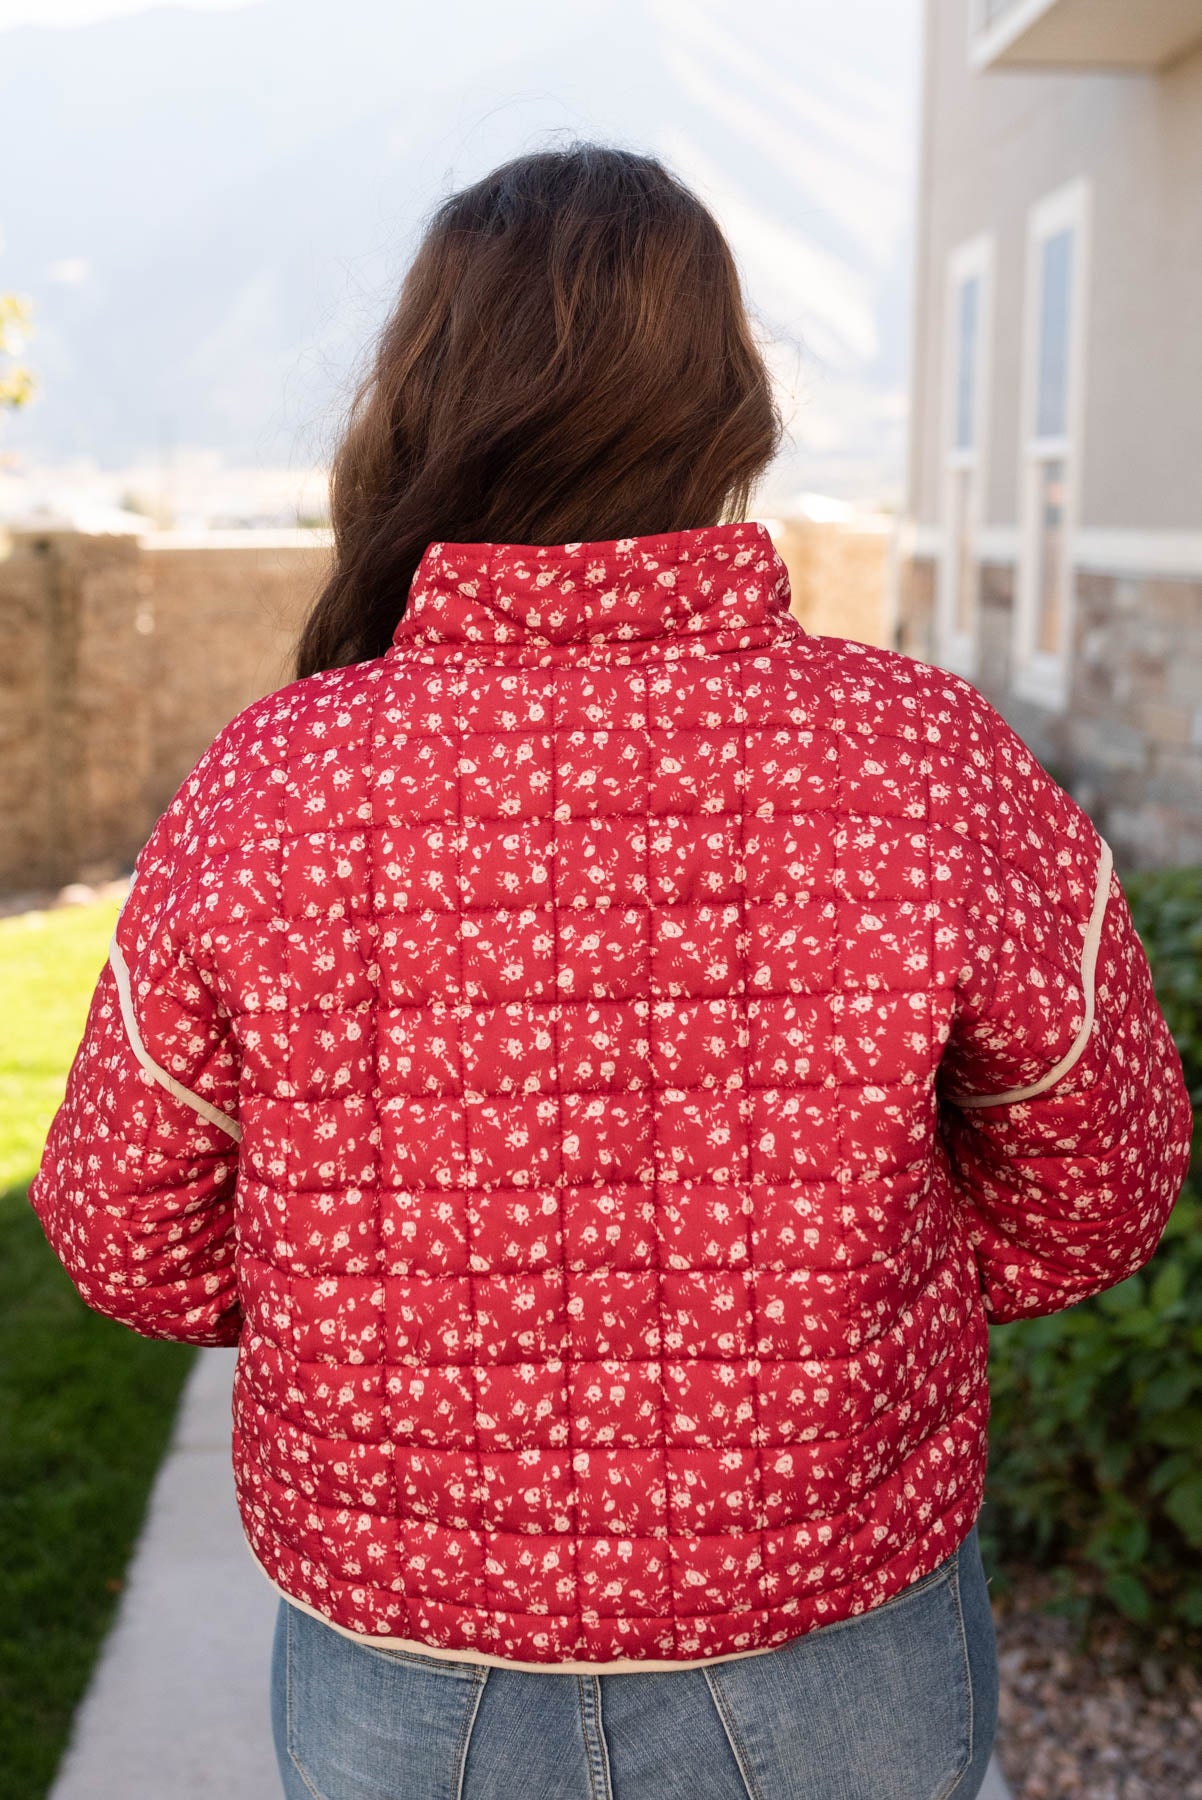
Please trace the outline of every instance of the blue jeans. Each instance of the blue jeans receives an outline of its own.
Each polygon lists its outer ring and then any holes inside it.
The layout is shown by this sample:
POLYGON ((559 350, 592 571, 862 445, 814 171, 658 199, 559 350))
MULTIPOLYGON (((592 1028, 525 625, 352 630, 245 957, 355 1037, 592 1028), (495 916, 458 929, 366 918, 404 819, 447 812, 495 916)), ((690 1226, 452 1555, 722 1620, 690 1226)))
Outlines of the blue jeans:
POLYGON ((992 1619, 975 1527, 957 1551, 935 1571, 869 1613, 805 1634, 763 1655, 679 1671, 584 1676, 530 1673, 363 1646, 281 1599, 272 1658, 272 1717, 277 1756, 287 1800, 951 1800, 973 1800, 984 1778, 996 1726, 997 1672, 992 1619))

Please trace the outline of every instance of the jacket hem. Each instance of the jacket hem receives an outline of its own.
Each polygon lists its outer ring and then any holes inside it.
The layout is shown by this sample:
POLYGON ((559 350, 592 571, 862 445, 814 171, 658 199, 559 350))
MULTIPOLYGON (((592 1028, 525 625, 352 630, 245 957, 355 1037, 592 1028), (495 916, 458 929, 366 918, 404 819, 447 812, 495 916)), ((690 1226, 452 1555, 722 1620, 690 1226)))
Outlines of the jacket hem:
POLYGON ((261 1573, 281 1599, 362 1647, 384 1651, 399 1651, 428 1658, 459 1663, 479 1664, 523 1673, 593 1675, 694 1670, 713 1663, 744 1659, 782 1648, 783 1644, 764 1646, 745 1651, 724 1653, 710 1657, 674 1660, 631 1658, 603 1662, 574 1660, 549 1663, 516 1660, 483 1651, 431 1645, 423 1641, 391 1636, 370 1636, 338 1624, 310 1604, 289 1593, 271 1576, 248 1543, 248 1547, 261 1573))
MULTIPOLYGON (((273 1590, 284 1601, 361 1647, 385 1652, 395 1651, 430 1659, 538 1674, 595 1675, 696 1671, 717 1664, 771 1654, 814 1633, 867 1619, 875 1607, 823 1626, 814 1626, 772 1644, 741 1651, 684 1659, 624 1658, 605 1661, 565 1660, 552 1663, 519 1660, 469 1648, 446 1647, 401 1637, 367 1635, 335 1622, 311 1604, 288 1592, 268 1571, 244 1530, 243 1537, 253 1562, 273 1590)), ((933 1571, 929 1570, 894 1591, 881 1605, 903 1598, 910 1587, 920 1585, 933 1571)), ((960 1535, 953 1551, 942 1550, 942 1558, 950 1557, 972 1529, 972 1521, 960 1535)))

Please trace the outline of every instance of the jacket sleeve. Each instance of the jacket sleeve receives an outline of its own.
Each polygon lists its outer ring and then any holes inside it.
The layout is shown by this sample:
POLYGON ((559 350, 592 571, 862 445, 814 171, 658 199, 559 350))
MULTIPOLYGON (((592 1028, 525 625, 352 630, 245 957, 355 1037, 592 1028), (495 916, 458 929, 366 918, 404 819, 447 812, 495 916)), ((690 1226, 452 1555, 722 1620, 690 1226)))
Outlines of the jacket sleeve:
POLYGON ((29 1196, 47 1238, 87 1305, 145 1336, 202 1345, 236 1344, 241 1324, 235 1265, 235 1188, 238 1160, 238 1059, 232 1032, 194 960, 199 900, 194 804, 205 785, 213 755, 212 747, 179 791, 140 855, 90 1007, 86 1027, 29 1196))
POLYGON ((1193 1117, 1181 1059, 1154 993, 1150 969, 1107 845, 1080 806, 1046 773, 1011 726, 971 688, 975 722, 962 792, 963 947, 954 1015, 938 1075, 940 1129, 977 1261, 987 1317, 996 1322, 1054 1313, 1120 1282, 1151 1259, 1189 1168, 1193 1117))

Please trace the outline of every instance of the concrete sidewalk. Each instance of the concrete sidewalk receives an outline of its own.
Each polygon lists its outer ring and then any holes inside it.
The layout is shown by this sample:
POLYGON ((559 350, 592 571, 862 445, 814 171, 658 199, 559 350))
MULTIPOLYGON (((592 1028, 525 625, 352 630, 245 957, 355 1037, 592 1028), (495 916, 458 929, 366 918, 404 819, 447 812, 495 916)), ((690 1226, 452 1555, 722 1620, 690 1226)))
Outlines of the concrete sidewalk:
POLYGON ((235 1350, 201 1350, 185 1387, 172 1441, 156 1478, 141 1538, 127 1572, 120 1608, 80 1709, 49 1800, 280 1800, 282 1792, 272 1744, 269 1705, 270 1654, 277 1599, 245 1545, 235 1504, 230 1456, 230 1398, 235 1350))
MULTIPOLYGON (((281 1790, 272 1746, 269 1707, 270 1656, 277 1597, 250 1557, 237 1515, 230 1462, 230 1391, 236 1351, 203 1350, 185 1388, 175 1430, 152 1492, 143 1532, 131 1562, 117 1616, 80 1709, 49 1800, 280 1800, 281 1790)), ((1010 1800, 1000 1776, 992 1769, 979 1800, 1010 1800)))

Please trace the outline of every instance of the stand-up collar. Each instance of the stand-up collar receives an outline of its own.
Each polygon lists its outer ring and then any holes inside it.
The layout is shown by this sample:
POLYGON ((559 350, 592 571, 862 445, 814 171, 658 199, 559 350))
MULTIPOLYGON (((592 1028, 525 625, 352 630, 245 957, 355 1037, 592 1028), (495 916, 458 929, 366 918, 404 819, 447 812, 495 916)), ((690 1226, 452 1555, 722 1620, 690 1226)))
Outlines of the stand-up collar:
POLYGON ((645 640, 668 635, 717 637, 735 643, 748 634, 758 639, 789 607, 789 576, 765 525, 753 520, 636 537, 541 546, 503 543, 431 542, 421 557, 394 640, 395 645, 468 644, 564 644, 645 640))

